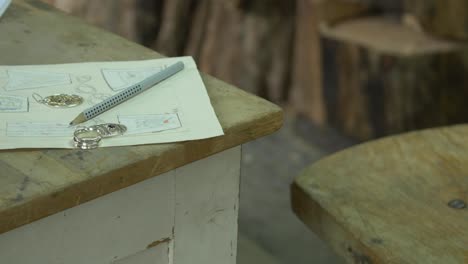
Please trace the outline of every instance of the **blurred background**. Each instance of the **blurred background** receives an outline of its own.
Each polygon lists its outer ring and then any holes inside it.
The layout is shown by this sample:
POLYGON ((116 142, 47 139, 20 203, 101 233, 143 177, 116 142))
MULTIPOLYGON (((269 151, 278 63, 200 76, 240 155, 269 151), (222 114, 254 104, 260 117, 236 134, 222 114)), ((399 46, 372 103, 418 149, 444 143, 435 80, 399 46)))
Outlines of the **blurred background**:
POLYGON ((280 105, 286 110, 285 126, 278 133, 245 145, 243 151, 240 220, 239 263, 344 263, 293 215, 289 202, 289 185, 303 168, 325 156, 363 141, 413 130, 466 122, 468 118, 467 56, 465 43, 468 39, 468 0, 294 0, 290 1, 274 0, 43 0, 62 10, 168 56, 193 55, 200 70, 280 105))

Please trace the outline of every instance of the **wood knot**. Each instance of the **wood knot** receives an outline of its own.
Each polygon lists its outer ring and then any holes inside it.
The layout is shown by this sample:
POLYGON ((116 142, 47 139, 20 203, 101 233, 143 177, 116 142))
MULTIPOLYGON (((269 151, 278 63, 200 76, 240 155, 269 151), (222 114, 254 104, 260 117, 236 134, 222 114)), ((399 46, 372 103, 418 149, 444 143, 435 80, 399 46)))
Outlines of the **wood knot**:
POLYGON ((448 204, 448 206, 454 209, 463 209, 467 207, 465 202, 463 200, 457 199, 453 199, 455 200, 451 200, 448 204))

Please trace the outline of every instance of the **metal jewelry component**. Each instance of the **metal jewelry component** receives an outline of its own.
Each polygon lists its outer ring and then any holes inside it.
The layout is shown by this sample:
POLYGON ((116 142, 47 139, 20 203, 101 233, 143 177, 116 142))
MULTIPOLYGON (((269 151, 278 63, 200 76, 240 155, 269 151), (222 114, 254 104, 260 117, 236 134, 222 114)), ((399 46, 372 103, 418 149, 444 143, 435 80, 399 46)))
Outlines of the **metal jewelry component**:
POLYGON ((102 137, 98 130, 92 127, 87 127, 83 128, 78 128, 74 133, 74 137, 73 139, 76 147, 83 149, 94 149, 98 147, 102 137))
POLYGON ((56 94, 48 96, 44 98, 38 94, 33 92, 32 97, 39 103, 44 104, 52 107, 63 108, 69 108, 77 106, 83 103, 84 99, 81 96, 73 94, 72 95, 64 94, 56 94))
POLYGON ((127 128, 124 125, 111 123, 106 123, 108 124, 102 124, 91 126, 98 131, 103 138, 112 137, 122 135, 126 132, 127 128))
POLYGON ((83 149, 94 149, 98 147, 100 142, 103 138, 106 138, 123 135, 127 129, 124 125, 118 124, 109 123, 107 124, 101 124, 88 127, 80 127, 75 130, 73 139, 76 147, 83 149))

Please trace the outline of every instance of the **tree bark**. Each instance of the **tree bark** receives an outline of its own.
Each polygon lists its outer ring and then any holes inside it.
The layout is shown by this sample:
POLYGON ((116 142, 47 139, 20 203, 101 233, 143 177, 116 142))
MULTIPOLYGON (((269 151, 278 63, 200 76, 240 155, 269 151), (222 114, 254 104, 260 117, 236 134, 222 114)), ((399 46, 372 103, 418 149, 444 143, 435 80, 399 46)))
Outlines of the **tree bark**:
POLYGON ((406 12, 413 14, 426 31, 437 36, 465 41, 468 40, 468 1, 462 0, 452 0, 448 1, 444 0, 405 0, 405 6, 406 12))
POLYGON ((468 122, 468 105, 465 101, 468 96, 468 78, 465 74, 468 68, 462 57, 467 48, 462 45, 436 40, 391 21, 381 18, 369 18, 346 22, 335 27, 322 27, 325 82, 323 101, 328 114, 327 122, 335 126, 345 133, 362 140, 418 129, 464 122, 468 122))
POLYGON ((323 100, 323 80, 322 59, 319 26, 322 23, 334 24, 346 20, 358 17, 370 11, 370 7, 360 2, 345 0, 297 0, 295 27, 296 32, 294 42, 294 54, 292 66, 293 70, 292 77, 292 85, 290 93, 290 101, 294 111, 306 116, 318 125, 326 125, 327 113, 323 100))

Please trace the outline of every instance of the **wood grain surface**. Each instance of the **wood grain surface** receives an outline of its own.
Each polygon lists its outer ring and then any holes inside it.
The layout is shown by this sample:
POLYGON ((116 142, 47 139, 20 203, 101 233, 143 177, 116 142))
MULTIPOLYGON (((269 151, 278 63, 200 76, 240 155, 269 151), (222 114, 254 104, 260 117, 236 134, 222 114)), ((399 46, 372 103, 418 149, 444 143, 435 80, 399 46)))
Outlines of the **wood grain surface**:
MULTIPOLYGON (((56 149, 40 149, 5 151, 0 151, 0 233, 4 232, 133 184, 162 173, 273 132, 282 126, 282 112, 280 108, 264 100, 249 94, 214 78, 201 74, 215 111, 225 132, 225 136, 202 140, 170 144, 148 145, 129 147, 102 148, 91 151, 56 149)), ((0 20, 0 35, 9 37, 0 37, 0 64, 7 65, 63 63, 90 61, 108 61, 150 59, 162 57, 158 53, 111 34, 88 25, 77 19, 61 13, 41 2, 33 0, 16 0, 0 20)))
POLYGON ((447 205, 456 199, 468 202, 468 124, 409 133, 376 141, 345 150, 322 160, 307 168, 295 181, 292 187, 292 205, 296 214, 316 233, 350 263, 400 263, 429 263, 460 264, 465 263, 468 250, 468 209, 454 209, 447 205))

